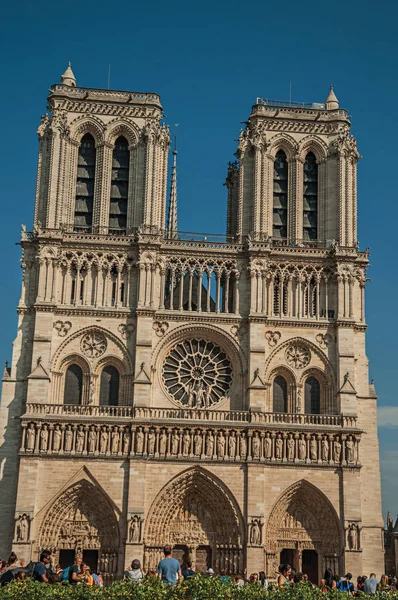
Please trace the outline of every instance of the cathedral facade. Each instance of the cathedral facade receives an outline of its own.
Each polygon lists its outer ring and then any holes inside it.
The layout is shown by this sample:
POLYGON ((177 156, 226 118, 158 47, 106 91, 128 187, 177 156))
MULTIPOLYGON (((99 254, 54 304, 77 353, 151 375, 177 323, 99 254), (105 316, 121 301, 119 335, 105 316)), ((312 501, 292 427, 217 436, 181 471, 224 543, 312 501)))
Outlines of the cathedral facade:
POLYGON ((331 89, 326 102, 306 105, 257 99, 239 139, 235 162, 229 163, 227 177, 227 231, 223 239, 180 234, 177 225, 176 151, 166 219, 169 139, 158 94, 80 88, 69 65, 60 82, 49 89, 49 114, 42 117, 39 129, 39 157, 33 230, 22 229, 22 287, 12 361, 4 370, 0 425, 0 505, 1 509, 0 556, 13 548, 20 558, 35 559, 42 549, 52 549, 56 563, 71 564, 76 552, 108 578, 119 576, 134 557, 142 560, 145 569, 156 567, 164 543, 172 543, 174 555, 183 560, 190 558, 197 570, 226 568, 229 573, 264 571, 272 578, 281 562, 288 562, 317 582, 326 567, 340 574, 384 571, 383 540, 375 390, 368 380, 364 299, 368 253, 359 250, 357 240, 356 168, 359 157, 348 116, 331 89))

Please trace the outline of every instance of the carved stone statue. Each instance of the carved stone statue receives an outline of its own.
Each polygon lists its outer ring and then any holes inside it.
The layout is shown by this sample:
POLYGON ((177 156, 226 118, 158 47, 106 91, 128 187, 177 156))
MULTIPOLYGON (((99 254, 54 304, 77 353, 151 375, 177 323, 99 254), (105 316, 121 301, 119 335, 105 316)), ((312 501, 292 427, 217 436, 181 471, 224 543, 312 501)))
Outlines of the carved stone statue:
POLYGON ((147 443, 148 445, 148 454, 153 455, 154 455, 155 451, 155 445, 156 435, 153 429, 150 429, 148 433, 147 443))
POLYGON ((201 455, 202 447, 202 436, 200 432, 198 432, 195 434, 194 441, 194 452, 195 456, 199 456, 201 455))
POLYGON ((96 450, 96 445, 97 437, 96 432, 94 428, 91 428, 89 432, 88 439, 88 443, 89 451, 90 453, 94 453, 96 450))
POLYGON ((184 456, 188 456, 190 451, 191 439, 191 438, 190 434, 186 431, 185 430, 183 437, 183 454, 184 456))
POLYGON ((204 382, 200 381, 197 388, 196 393, 196 407, 199 408, 199 409, 204 407, 204 403, 203 399, 204 391, 203 383, 204 382))
POLYGON ((43 427, 40 432, 40 447, 41 451, 47 451, 48 443, 48 431, 47 427, 43 427))
POLYGON ((16 542, 29 542, 30 519, 25 513, 18 518, 16 526, 16 542))
POLYGON ((334 460, 336 463, 340 463, 341 453, 341 443, 337 440, 335 440, 334 443, 334 451, 333 456, 334 460))
POLYGON ((255 432, 253 437, 252 440, 252 452, 253 458, 259 458, 260 454, 260 439, 257 432, 255 432))
POLYGON ((129 541, 132 543, 138 543, 140 540, 140 521, 138 516, 133 516, 130 522, 129 535, 129 541))
POLYGON ((321 443, 322 453, 322 460, 324 461, 328 461, 329 456, 329 443, 327 439, 325 438, 323 438, 321 443))
POLYGON ((275 444, 275 455, 276 459, 280 460, 282 459, 283 451, 283 441, 280 436, 278 433, 278 435, 275 444))
POLYGON ((359 550, 359 534, 358 525, 355 523, 351 523, 348 529, 347 535, 347 539, 349 550, 359 550))
POLYGON ((53 432, 53 451, 59 451, 61 446, 61 437, 62 435, 58 425, 56 426, 53 432))
POLYGON ((194 386, 193 382, 190 382, 188 386, 188 405, 187 403, 188 408, 192 408, 194 406, 195 398, 194 386))
POLYGON ((27 431, 27 450, 30 451, 34 451, 35 445, 35 429, 33 425, 30 425, 30 426, 27 431))
POLYGON ((317 460, 317 442, 316 438, 313 437, 310 442, 310 459, 313 460, 317 460))
POLYGON ((144 439, 144 434, 141 429, 138 429, 136 435, 136 452, 137 454, 141 454, 143 453, 144 439))
POLYGON ((113 454, 117 454, 119 450, 119 435, 118 428, 114 426, 114 429, 111 435, 111 453, 113 454))
POLYGON ((264 440, 264 455, 266 459, 270 459, 272 456, 272 442, 271 438, 267 436, 264 440))
POLYGON ((101 454, 105 454, 107 450, 108 440, 108 432, 106 429, 102 429, 101 431, 100 438, 100 452, 101 454))
POLYGON ((159 447, 159 451, 160 455, 164 456, 166 454, 167 440, 167 436, 164 430, 162 430, 162 432, 160 436, 159 447))
POLYGON ((221 431, 218 436, 217 441, 217 447, 218 457, 220 458, 224 457, 225 453, 225 439, 222 431, 221 431))
POLYGON ((346 459, 348 463, 350 463, 354 462, 354 443, 351 437, 348 437, 346 441, 346 459))
POLYGON ((71 452, 72 448, 73 436, 73 432, 71 431, 71 427, 69 424, 65 432, 65 452, 71 452))
POLYGON ((203 406, 204 408, 208 408, 210 403, 210 397, 209 388, 205 386, 204 385, 203 392, 203 406))
POLYGON ((293 440, 290 436, 289 439, 287 441, 287 458, 289 461, 293 461, 294 459, 294 438, 293 440))
POLYGON ((258 520, 254 520, 251 525, 250 538, 250 542, 252 545, 256 545, 256 546, 261 544, 261 529, 258 520))
POLYGON ((229 445, 229 455, 231 458, 235 458, 236 452, 236 441, 235 432, 233 431, 231 431, 229 438, 228 447, 229 445))
POLYGON ((130 442, 131 438, 130 431, 128 430, 124 430, 123 435, 123 454, 128 454, 128 453, 130 449, 130 442))
POLYGON ((88 397, 89 395, 88 402, 91 406, 94 402, 95 390, 95 386, 94 381, 91 377, 89 385, 89 390, 88 397))
POLYGON ((299 460, 305 460, 306 458, 306 442, 305 440, 301 438, 298 443, 298 454, 299 460))
POLYGON ((246 437, 244 433, 243 432, 240 438, 240 456, 242 457, 246 457, 247 453, 247 441, 246 437))
POLYGON ((210 430, 208 433, 207 439, 206 456, 211 457, 213 456, 214 450, 214 436, 212 432, 210 430))
POLYGON ((83 427, 80 425, 77 432, 76 439, 76 452, 80 453, 83 452, 84 444, 84 434, 83 427))
POLYGON ((178 454, 179 446, 179 435, 178 431, 173 431, 172 438, 172 443, 171 452, 173 455, 177 455, 178 454))

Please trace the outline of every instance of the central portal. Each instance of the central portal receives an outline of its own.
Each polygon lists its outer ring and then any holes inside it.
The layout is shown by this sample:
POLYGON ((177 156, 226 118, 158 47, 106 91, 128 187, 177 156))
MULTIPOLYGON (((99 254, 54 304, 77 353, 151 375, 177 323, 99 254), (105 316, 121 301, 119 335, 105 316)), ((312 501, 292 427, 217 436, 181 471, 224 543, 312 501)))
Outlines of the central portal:
POLYGON ((162 556, 162 546, 169 544, 173 547, 173 555, 183 564, 188 560, 192 562, 194 570, 204 572, 210 567, 218 571, 224 568, 231 574, 239 573, 243 570, 242 529, 242 520, 235 502, 218 479, 203 469, 196 467, 178 476, 162 490, 154 502, 146 522, 147 526, 144 538, 145 548, 144 569, 154 569, 162 556))

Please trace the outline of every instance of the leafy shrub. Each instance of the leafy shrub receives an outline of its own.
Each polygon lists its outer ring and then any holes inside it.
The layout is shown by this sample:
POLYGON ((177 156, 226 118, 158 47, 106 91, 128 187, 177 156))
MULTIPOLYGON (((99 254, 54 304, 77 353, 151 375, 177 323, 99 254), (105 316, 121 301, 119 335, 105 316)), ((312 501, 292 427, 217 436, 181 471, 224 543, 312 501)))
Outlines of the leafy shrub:
MULTIPOLYGON (((14 582, 0 589, 0 600, 131 600, 336 600, 345 598, 346 594, 335 591, 323 594, 318 588, 312 589, 304 585, 300 585, 281 590, 271 586, 268 590, 262 589, 259 584, 248 584, 242 587, 238 587, 232 584, 227 585, 216 578, 210 578, 198 575, 173 587, 166 586, 158 579, 147 580, 141 585, 126 581, 116 582, 107 588, 89 587, 83 585, 73 586, 64 586, 57 584, 49 585, 37 583, 28 580, 18 583, 14 582)), ((384 591, 372 596, 372 600, 398 599, 398 591, 395 590, 387 595, 384 591)), ((366 596, 361 593, 361 600, 366 600, 366 596)))

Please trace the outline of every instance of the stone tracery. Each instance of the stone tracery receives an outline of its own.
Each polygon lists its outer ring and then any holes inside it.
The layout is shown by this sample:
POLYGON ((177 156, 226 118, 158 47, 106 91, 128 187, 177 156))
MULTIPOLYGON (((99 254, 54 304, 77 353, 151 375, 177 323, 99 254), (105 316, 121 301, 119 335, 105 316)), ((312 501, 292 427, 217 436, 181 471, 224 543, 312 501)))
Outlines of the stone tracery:
POLYGON ((168 392, 175 400, 189 408, 206 408, 217 403, 226 396, 230 388, 232 380, 232 366, 228 358, 221 348, 216 346, 213 342, 195 338, 179 343, 170 350, 165 359, 162 370, 163 381, 168 392))

